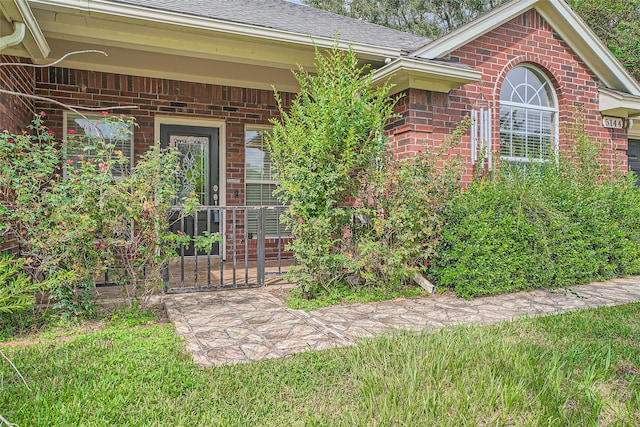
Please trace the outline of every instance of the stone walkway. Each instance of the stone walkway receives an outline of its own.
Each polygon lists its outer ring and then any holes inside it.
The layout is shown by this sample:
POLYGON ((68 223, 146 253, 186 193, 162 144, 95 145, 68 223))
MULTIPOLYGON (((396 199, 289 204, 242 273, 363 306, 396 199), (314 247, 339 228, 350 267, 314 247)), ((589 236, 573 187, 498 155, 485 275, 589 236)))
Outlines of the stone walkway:
POLYGON ((540 290, 479 298, 469 301, 459 298, 452 294, 438 294, 426 297, 328 307, 310 312, 288 309, 271 288, 222 291, 206 293, 172 294, 164 297, 170 319, 174 322, 178 333, 186 338, 195 362, 203 366, 221 365, 285 357, 293 353, 355 344, 357 339, 399 329, 434 330, 450 325, 476 323, 487 324, 519 317, 547 315, 586 308, 624 304, 640 300, 640 276, 573 287, 569 290, 562 289, 554 291, 540 290))

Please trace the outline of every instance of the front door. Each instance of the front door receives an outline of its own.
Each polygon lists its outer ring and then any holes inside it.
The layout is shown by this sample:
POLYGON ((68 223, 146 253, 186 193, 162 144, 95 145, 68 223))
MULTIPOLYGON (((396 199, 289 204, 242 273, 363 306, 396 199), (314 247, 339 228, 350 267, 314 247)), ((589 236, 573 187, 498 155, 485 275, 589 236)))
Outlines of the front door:
MULTIPOLYGON (((177 148, 180 153, 180 169, 177 177, 179 184, 179 197, 182 198, 194 193, 202 206, 216 206, 220 205, 219 160, 219 129, 207 127, 174 125, 161 124, 160 129, 160 139, 162 147, 173 146, 177 148)), ((171 230, 175 232, 180 230, 192 236, 201 235, 204 231, 219 232, 219 220, 221 216, 219 211, 209 209, 198 212, 196 221, 194 217, 185 218, 184 223, 179 222, 172 225, 171 230)), ((183 254, 186 255, 196 255, 192 244, 183 254)), ((213 251, 214 255, 219 255, 219 245, 215 245, 213 251)))

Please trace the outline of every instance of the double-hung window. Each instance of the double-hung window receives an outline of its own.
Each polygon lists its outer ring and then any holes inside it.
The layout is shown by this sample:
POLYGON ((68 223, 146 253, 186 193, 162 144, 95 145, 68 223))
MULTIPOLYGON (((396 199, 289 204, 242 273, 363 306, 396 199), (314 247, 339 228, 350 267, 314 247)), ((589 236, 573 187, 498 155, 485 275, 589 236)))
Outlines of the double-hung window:
POLYGON ((64 135, 76 135, 77 145, 68 146, 65 155, 66 159, 75 161, 79 156, 89 158, 98 154, 104 148, 114 159, 119 156, 125 160, 121 163, 112 160, 110 166, 113 176, 117 178, 124 177, 133 167, 134 158, 133 127, 129 122, 112 119, 108 119, 104 114, 88 114, 84 117, 75 113, 67 112, 64 116, 64 135), (96 139, 104 140, 104 145, 94 143, 96 139))
POLYGON ((500 90, 500 155, 501 159, 511 163, 542 162, 547 161, 555 156, 557 148, 557 119, 558 109, 555 95, 551 83, 541 71, 531 65, 519 65, 508 72, 500 90))
MULTIPOLYGON (((274 193, 278 182, 275 178, 275 171, 267 148, 265 139, 270 129, 265 127, 246 126, 245 131, 245 178, 246 206, 276 206, 280 204, 274 193)), ((279 221, 280 210, 265 210, 265 237, 280 237, 289 235, 279 221)), ((257 212, 251 209, 248 215, 248 234, 254 236, 257 232, 257 212)))

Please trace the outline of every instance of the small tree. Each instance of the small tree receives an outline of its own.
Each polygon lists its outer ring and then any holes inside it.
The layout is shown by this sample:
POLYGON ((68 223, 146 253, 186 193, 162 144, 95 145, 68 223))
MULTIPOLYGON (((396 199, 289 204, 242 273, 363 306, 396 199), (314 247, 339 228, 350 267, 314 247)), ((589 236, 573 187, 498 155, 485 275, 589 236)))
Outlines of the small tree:
POLYGON ((276 121, 268 143, 281 183, 279 189, 280 200, 289 206, 284 217, 295 237, 291 247, 298 262, 291 274, 308 298, 323 287, 327 289, 339 283, 355 288, 363 286, 394 286, 408 282, 426 268, 441 237, 442 210, 450 194, 458 190, 461 173, 460 160, 451 149, 459 143, 468 126, 468 119, 435 152, 428 152, 428 147, 412 159, 396 161, 383 129, 393 116, 394 98, 389 97, 390 85, 373 87, 370 72, 359 66, 356 55, 351 51, 339 51, 335 45, 326 55, 316 50, 316 76, 301 70, 295 74, 301 88, 289 111, 285 111, 277 94, 282 120, 276 121))
POLYGON ((268 141, 270 151, 280 180, 279 199, 290 207, 284 216, 295 237, 292 248, 299 265, 291 272, 306 293, 319 285, 327 287, 353 274, 357 269, 354 263, 357 252, 357 229, 353 226, 358 222, 365 224, 374 213, 375 201, 362 197, 368 187, 380 186, 384 168, 389 159, 389 151, 383 127, 392 116, 394 100, 388 96, 390 87, 386 85, 373 87, 371 74, 359 66, 354 51, 342 51, 335 46, 325 54, 316 49, 316 76, 302 70, 294 73, 301 88, 289 111, 285 111, 278 93, 276 94, 283 120, 273 122, 274 128, 268 141))

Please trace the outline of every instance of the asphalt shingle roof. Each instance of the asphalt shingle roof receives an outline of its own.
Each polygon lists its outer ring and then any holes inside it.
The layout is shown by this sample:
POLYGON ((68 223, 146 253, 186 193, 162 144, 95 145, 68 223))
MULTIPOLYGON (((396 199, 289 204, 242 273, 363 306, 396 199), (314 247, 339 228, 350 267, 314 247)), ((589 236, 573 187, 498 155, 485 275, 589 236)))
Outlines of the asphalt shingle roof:
POLYGON ((363 21, 345 17, 307 6, 288 2, 284 0, 112 0, 113 2, 201 17, 268 28, 313 36, 333 38, 337 32, 342 41, 412 51, 432 40, 363 21))

